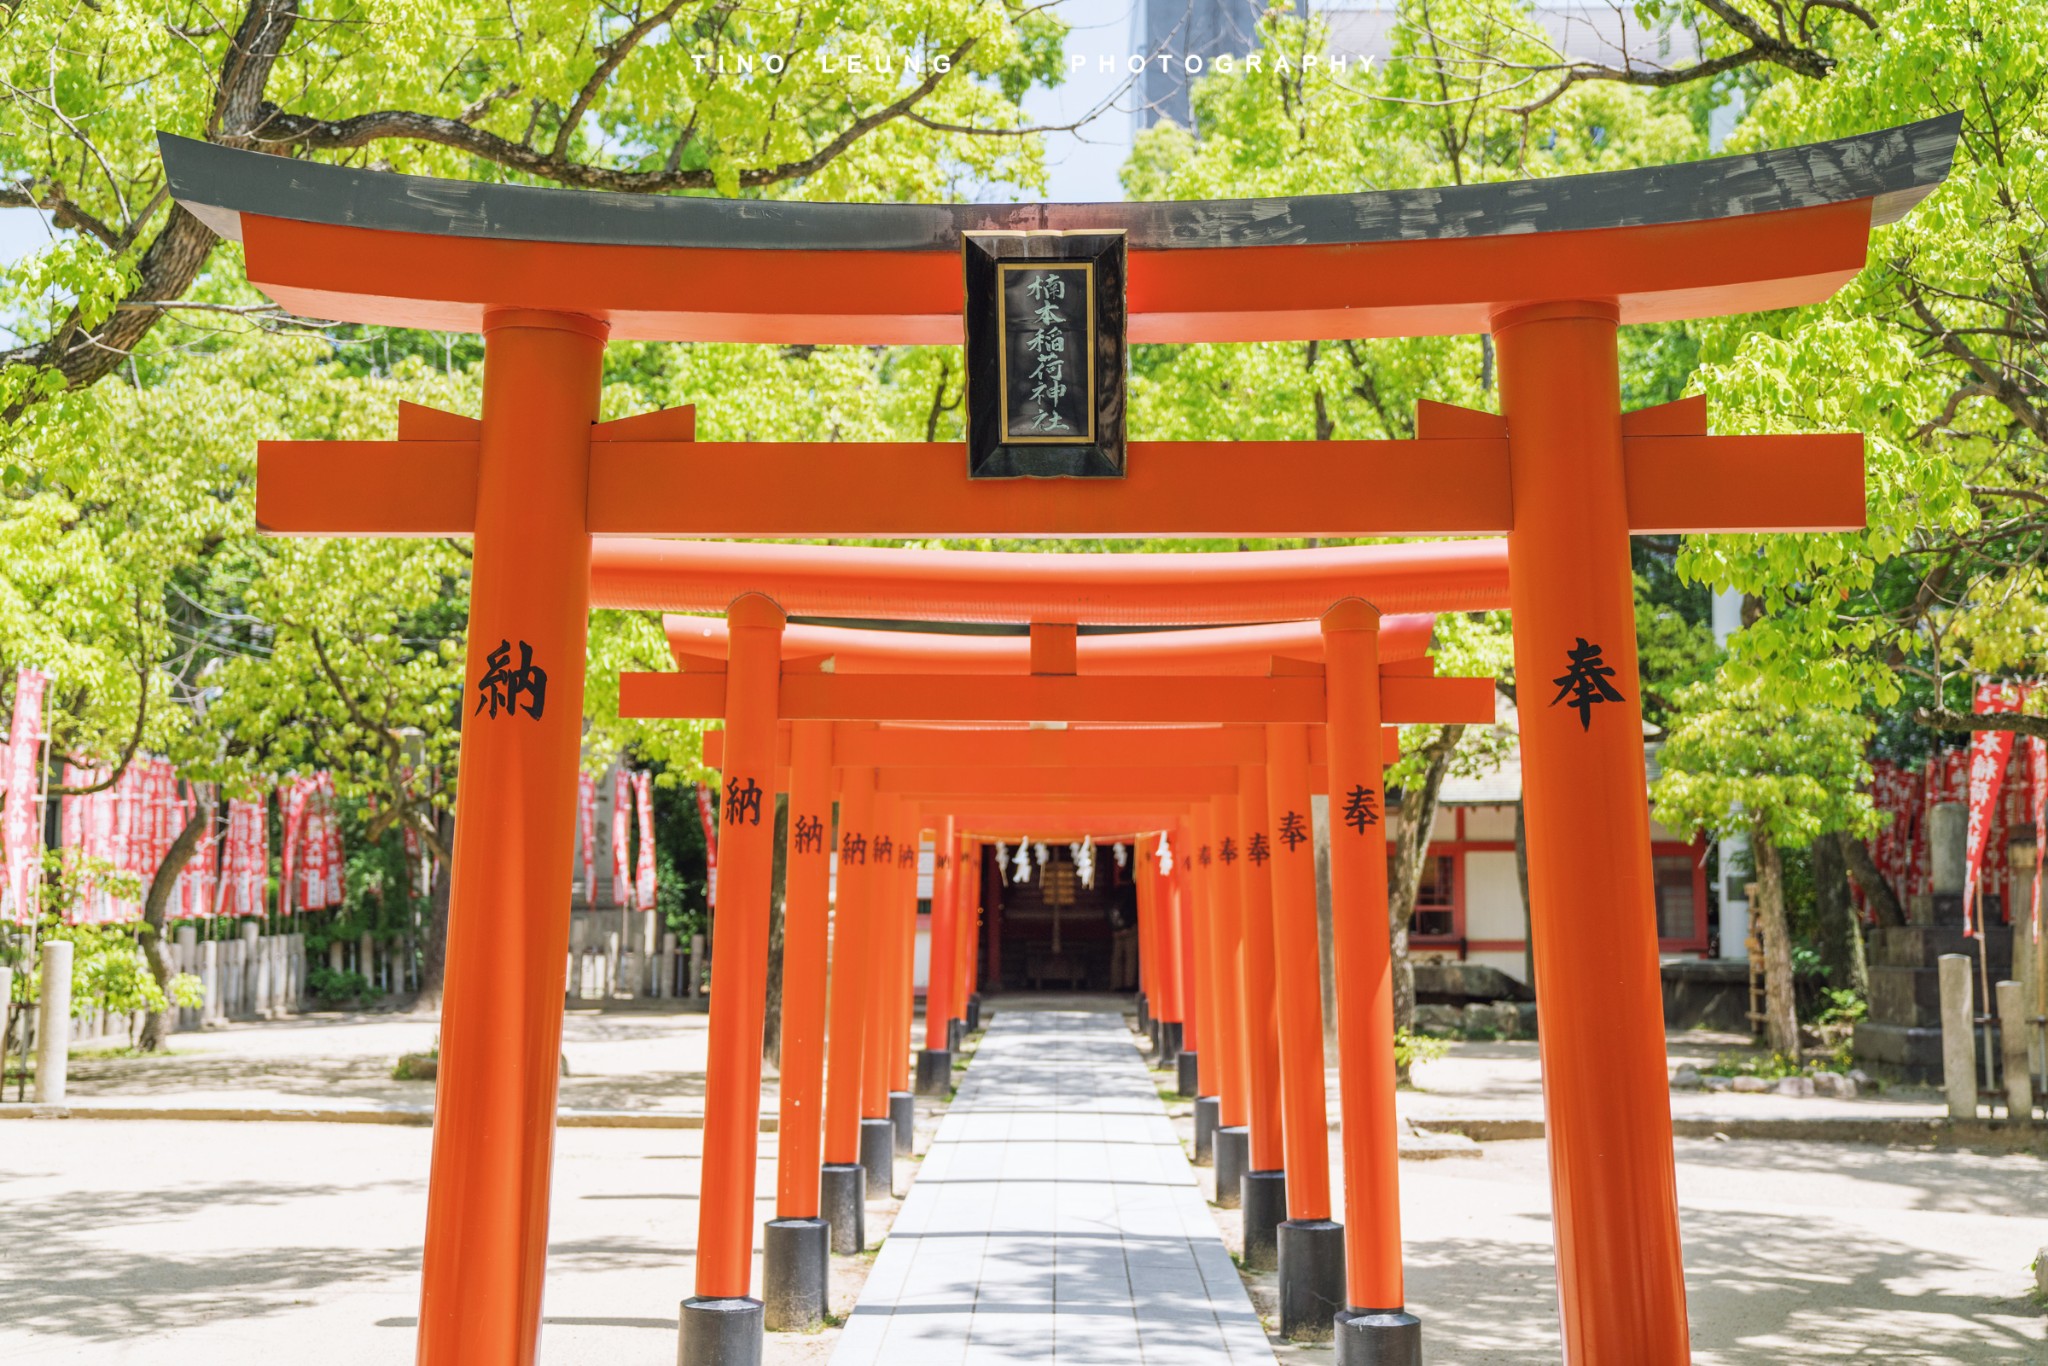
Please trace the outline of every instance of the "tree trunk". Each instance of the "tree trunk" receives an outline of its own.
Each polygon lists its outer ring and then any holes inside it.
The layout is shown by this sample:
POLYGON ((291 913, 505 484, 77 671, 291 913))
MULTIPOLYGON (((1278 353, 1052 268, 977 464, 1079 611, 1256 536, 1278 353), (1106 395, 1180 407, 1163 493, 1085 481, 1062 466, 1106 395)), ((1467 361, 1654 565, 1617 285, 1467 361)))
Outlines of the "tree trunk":
POLYGON ((452 879, 452 855, 456 833, 456 822, 453 810, 444 809, 437 816, 437 833, 442 847, 450 851, 450 857, 441 861, 432 883, 429 914, 422 938, 418 993, 412 1008, 415 1013, 434 1013, 439 1011, 442 996, 452 879))
POLYGON ((780 1071, 782 989, 785 934, 786 866, 788 811, 788 794, 779 794, 776 803, 771 870, 769 946, 763 1036, 763 1057, 765 1062, 780 1071))
POLYGON ((211 801, 202 799, 185 827, 180 831, 153 877, 145 894, 142 931, 137 936, 153 979, 166 998, 166 1010, 147 1014, 135 1046, 141 1052, 158 1052, 171 1030, 171 1012, 177 1008, 167 1001, 173 972, 163 941, 164 924, 170 900, 180 874, 196 850, 202 836, 214 819, 215 806, 211 801))
POLYGON ((1435 738, 1424 748, 1430 759, 1421 778, 1404 790, 1399 806, 1400 822, 1394 849, 1394 870, 1388 898, 1393 971, 1393 1000, 1396 1029, 1413 1029, 1415 1010, 1414 969, 1408 953, 1409 929, 1429 848, 1429 837, 1439 806, 1441 788, 1456 747, 1466 728, 1461 724, 1440 727, 1435 738))
POLYGON ((1868 999, 1868 977, 1862 928, 1850 891, 1845 845, 1853 841, 1844 833, 1830 833, 1820 836, 1811 847, 1810 856, 1816 895, 1820 955, 1828 970, 1830 987, 1848 990, 1868 999))
POLYGON ((1842 833, 1839 837, 1847 870, 1864 892, 1876 916, 1878 924, 1885 927, 1901 927, 1907 924, 1907 917, 1896 891, 1880 873, 1867 845, 1862 841, 1842 833))
POLYGON ((1799 1036, 1793 988, 1793 969, 1789 929, 1785 907, 1782 855, 1760 823, 1752 822, 1751 851, 1756 873, 1756 900, 1754 908, 1765 959, 1765 1028, 1767 1044, 1773 1051, 1796 1059, 1799 1054, 1799 1036))

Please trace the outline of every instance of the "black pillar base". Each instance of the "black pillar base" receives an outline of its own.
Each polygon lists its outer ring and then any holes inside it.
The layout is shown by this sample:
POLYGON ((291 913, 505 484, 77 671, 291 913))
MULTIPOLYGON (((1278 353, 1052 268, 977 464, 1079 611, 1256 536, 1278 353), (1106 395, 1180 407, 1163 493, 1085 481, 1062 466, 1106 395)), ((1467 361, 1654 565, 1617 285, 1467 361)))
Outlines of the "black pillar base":
POLYGON ((1149 1033, 1150 1029, 1151 1019, 1149 1012, 1149 1003, 1145 994, 1141 992, 1136 997, 1137 1021, 1138 1032, 1149 1033))
POLYGON ((1247 1126, 1218 1126, 1213 1141, 1213 1161, 1216 1193, 1213 1203, 1221 1208, 1237 1208, 1241 1205, 1243 1177, 1249 1169, 1249 1131, 1247 1126))
POLYGON ((970 995, 966 1013, 967 1028, 970 1033, 980 1030, 982 1026, 982 999, 980 993, 976 992, 970 995))
POLYGON ((830 1252, 842 1255, 856 1254, 865 1250, 864 1230, 865 1168, 858 1164, 826 1164, 821 1167, 821 1216, 830 1226, 830 1252))
POLYGON ((1247 1268, 1260 1271, 1277 1269, 1278 1263, 1278 1229, 1286 1219, 1286 1191, 1284 1170, 1245 1172, 1242 1181, 1243 1242, 1243 1262, 1247 1268))
POLYGON ((1210 1096, 1196 1097, 1194 1109, 1194 1136, 1192 1161, 1196 1166, 1209 1165, 1213 1162, 1214 1140, 1218 1124, 1220 1101, 1218 1097, 1210 1096))
POLYGON ((1334 1335, 1334 1316, 1346 1306, 1346 1269, 1343 1225, 1329 1220, 1288 1220, 1280 1224, 1277 1235, 1281 1335, 1292 1340, 1327 1341, 1334 1335))
POLYGON ((925 1049, 919 1053, 914 1091, 919 1095, 944 1097, 952 1088, 952 1074, 953 1054, 948 1050, 925 1049))
POLYGON ((1417 1318, 1399 1309, 1386 1310, 1345 1308, 1334 1316, 1337 1366, 1422 1366, 1421 1325, 1417 1318))
POLYGON ((822 1326, 829 1308, 829 1260, 830 1226, 823 1218, 772 1219, 764 1225, 763 1292, 763 1316, 766 1330, 780 1332, 810 1332, 822 1326))
POLYGON ((957 1018, 948 1021, 948 1051, 956 1055, 961 1052, 968 1032, 965 1020, 957 1018))
POLYGON ((1156 1021, 1157 1031, 1155 1049, 1157 1055, 1155 1065, 1161 1068, 1175 1067, 1182 1048, 1182 1024, 1178 1021, 1156 1021))
POLYGON ((862 1118, 859 1148, 862 1166, 865 1170, 865 1198, 870 1201, 888 1199, 893 1195, 894 1179, 895 1123, 887 1118, 862 1118))
POLYGON ((763 1358, 763 1304, 750 1298, 692 1298, 681 1302, 678 1366, 759 1366, 763 1358))
POLYGON ((890 1116, 894 1129, 894 1154, 898 1157, 910 1157, 914 1152, 915 1102, 913 1093, 905 1091, 890 1091, 889 1096, 890 1116))
POLYGON ((1193 1051, 1183 1051, 1177 1057, 1177 1092, 1181 1097, 1191 1098, 1199 1095, 1199 1074, 1198 1053, 1193 1051))

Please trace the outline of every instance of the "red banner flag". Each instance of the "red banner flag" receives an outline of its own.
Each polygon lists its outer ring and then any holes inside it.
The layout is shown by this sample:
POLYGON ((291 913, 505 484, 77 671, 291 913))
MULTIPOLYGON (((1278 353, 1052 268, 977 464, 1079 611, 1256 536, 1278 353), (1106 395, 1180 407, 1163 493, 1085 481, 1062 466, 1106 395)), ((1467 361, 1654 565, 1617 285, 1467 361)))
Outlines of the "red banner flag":
POLYGON ((703 784, 696 786, 696 796, 706 844, 707 884, 707 904, 716 907, 718 841, 717 822, 709 791, 703 784))
MULTIPOLYGON (((1963 904, 1964 932, 1967 937, 1976 934, 1975 902, 1994 822, 1995 809, 2000 799, 2014 741, 2013 731, 1974 731, 1970 747, 1968 790, 1968 837, 1963 904)), ((1976 714, 2011 713, 2020 710, 2023 688, 2014 684, 1984 683, 1977 689, 1974 706, 1976 714)))
POLYGON ((596 815, 596 780, 588 773, 578 772, 578 787, 579 844, 586 906, 595 907, 595 837, 596 815))
MULTIPOLYGON (((2037 942, 2041 936, 2042 883, 2048 878, 2048 868, 2044 868, 2044 855, 2048 855, 2048 739, 2034 735, 2028 739, 2031 775, 2030 803, 2035 833, 2035 865, 2030 907, 2032 934, 2037 942)), ((2035 685, 2036 691, 2044 685, 2035 685)))
POLYGON ((654 908, 656 893, 656 873, 652 805, 652 774, 643 770, 635 776, 634 782, 638 823, 637 880, 636 892, 640 908, 650 910, 654 908))
POLYGON ((614 905, 629 909, 633 904, 632 872, 629 857, 631 806, 631 780, 623 761, 614 770, 611 813, 611 834, 613 858, 612 888, 614 905))
POLYGON ((33 923, 39 911, 38 890, 41 885, 42 792, 39 780, 43 723, 43 701, 49 680, 47 675, 31 668, 18 671, 7 759, 4 841, 6 867, 5 906, 9 918, 20 924, 33 923))

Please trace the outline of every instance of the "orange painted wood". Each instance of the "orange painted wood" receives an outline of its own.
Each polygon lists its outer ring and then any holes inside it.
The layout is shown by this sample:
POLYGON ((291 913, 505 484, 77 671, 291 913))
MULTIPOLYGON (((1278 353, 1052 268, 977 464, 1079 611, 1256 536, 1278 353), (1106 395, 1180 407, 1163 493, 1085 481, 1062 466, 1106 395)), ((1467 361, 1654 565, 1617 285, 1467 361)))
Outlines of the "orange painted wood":
POLYGON ((1811 531, 1855 530, 1865 526, 1864 444, 1861 434, 1819 434, 1727 436, 1640 436, 1623 440, 1626 528, 1629 533, 1811 531))
MULTIPOLYGON (((453 441, 476 442, 482 438, 482 420, 400 399, 397 415, 397 433, 399 441, 453 441)), ((602 424, 592 427, 593 437, 602 424)))
MULTIPOLYGON (((846 764, 907 770, 942 768, 970 762, 984 769, 1145 767, 1178 768, 1247 763, 1263 757, 1263 738, 1256 726, 1088 727, 1056 731, 1016 728, 862 726, 858 723, 834 724, 839 756, 846 764)), ((778 783, 785 783, 794 764, 790 722, 778 739, 778 783)), ((723 751, 723 731, 704 732, 701 756, 708 767, 719 768, 723 751)), ((1326 751, 1323 727, 1310 731, 1311 773, 1322 771, 1326 751)), ((1382 748, 1390 764, 1399 758, 1398 728, 1388 727, 1382 731, 1382 748)))
POLYGON ((1416 402, 1415 432, 1417 440, 1470 439, 1506 440, 1506 420, 1497 414, 1427 399, 1416 402))
POLYGON ((1219 1089, 1220 1054, 1211 1050, 1219 1039, 1214 911, 1211 893, 1216 868, 1209 802, 1195 803, 1184 826, 1187 840, 1176 857, 1176 871, 1181 875, 1195 986, 1195 1031, 1184 1035, 1184 1049, 1196 1055, 1197 1096, 1216 1096, 1219 1089))
POLYGON ((644 441, 687 442, 695 440, 695 405, 684 405, 633 415, 596 424, 592 432, 592 442, 644 441))
MULTIPOLYGON (((1563 291, 1616 301, 1624 323, 1779 309, 1825 299, 1863 268, 1871 202, 1860 200, 1809 208, 1666 225, 1358 244, 1133 251, 1129 259, 1129 334, 1132 342, 1296 340, 1479 333, 1502 304, 1557 298, 1563 291)), ((958 252, 697 249, 466 238, 309 223, 245 213, 241 217, 247 276, 270 297, 301 316, 452 332, 476 332, 489 305, 541 308, 605 318, 620 339, 835 344, 960 344, 963 288, 958 252)))
POLYGON ((719 832, 718 891, 713 962, 695 1284, 698 1297, 741 1298, 751 1293, 763 1032, 768 969, 775 818, 773 768, 782 612, 770 599, 752 594, 735 601, 729 614, 732 635, 719 832), (734 793, 755 793, 752 802, 734 793))
POLYGON ((1075 675, 1078 671, 1078 640, 1076 624, 1070 623, 1032 622, 1028 639, 1029 655, 1029 672, 1034 675, 1075 675))
POLYGON ((257 454, 256 525, 263 533, 363 536, 467 536, 476 533, 480 442, 472 440, 406 439, 395 441, 333 442, 259 441, 257 454))
POLYGON ((578 500, 599 391, 604 334, 587 319, 496 315, 487 331, 481 448, 470 444, 467 498, 478 528, 466 649, 460 780, 489 804, 470 807, 454 854, 440 1033, 441 1058, 430 1163, 416 1359, 427 1366, 531 1366, 540 1329, 568 938, 566 892, 571 884, 587 635, 589 545, 578 500), (477 692, 502 641, 516 669, 523 643, 549 676, 545 704, 476 715, 477 692))
MULTIPOLYGON (((1177 676, 1159 677, 1045 677, 817 674, 784 676, 781 691, 783 716, 788 719, 885 721, 1258 722, 1274 721, 1321 722, 1324 708, 1324 681, 1317 677, 1265 678, 1177 676)), ((1482 724, 1493 720, 1493 682, 1487 679, 1388 678, 1385 708, 1390 724, 1459 721, 1482 724)), ((619 714, 630 718, 722 716, 726 682, 720 675, 622 673, 619 714)))
MULTIPOLYGON (((1266 674, 1274 654, 1319 655, 1324 642, 1313 618, 1294 621, 1080 636, 1076 643, 1076 670, 1083 674, 1198 672, 1266 674)), ((1029 641, 1022 637, 793 624, 785 634, 787 672, 795 655, 830 658, 835 673, 873 672, 1032 673, 1029 641)), ((720 671, 725 638, 723 618, 670 614, 662 622, 678 669, 720 671)), ((1382 659, 1387 662, 1425 661, 1433 637, 1435 613, 1406 613, 1383 618, 1382 659)), ((1504 552, 1499 580, 1505 593, 1504 552)), ((1227 560, 1217 567, 1225 575, 1232 567, 1227 560)))
POLYGON ((1233 1128, 1245 1124, 1247 1059, 1242 986, 1242 922, 1239 864, 1244 852, 1238 796, 1234 792, 1213 798, 1208 812, 1215 844, 1215 862, 1211 888, 1212 921, 1211 926, 1216 1024, 1211 1043, 1218 1071, 1218 1124, 1233 1128))
POLYGON ((1238 862, 1242 932, 1242 982, 1248 1086, 1247 1091, 1249 1161, 1252 1171, 1283 1171, 1281 1078, 1275 971, 1273 890, 1270 872, 1271 827, 1267 812, 1267 773, 1263 761, 1240 767, 1239 825, 1247 856, 1238 862))
POLYGON ((873 770, 853 769, 845 775, 838 811, 838 845, 844 862, 838 884, 832 936, 824 1152, 826 1163, 849 1167, 859 1163, 859 1126, 861 1121, 867 1003, 871 982, 866 963, 865 941, 870 938, 868 879, 854 875, 851 860, 845 858, 848 836, 858 830, 864 837, 873 827, 875 799, 873 770))
POLYGON ((1321 620, 1332 697, 1326 729, 1332 763, 1329 869, 1333 955, 1346 968, 1334 979, 1342 1156, 1346 1195, 1346 1285, 1350 1306, 1402 1309, 1405 1295, 1401 1231, 1393 976, 1388 924, 1388 858, 1378 670, 1375 656, 1380 616, 1367 604, 1354 601, 1334 609, 1321 620))
POLYGON ((777 1168, 777 1217, 817 1218, 820 1200, 828 985, 830 856, 833 848, 832 727, 826 722, 794 724, 789 735, 791 776, 786 850, 785 911, 777 1168))
POLYGON ((1692 395, 1666 403, 1629 411, 1621 414, 1620 425, 1626 449, 1627 438, 1642 436, 1703 436, 1707 434, 1708 409, 1705 395, 1692 395))
POLYGON ((1179 1022, 1182 1015, 1179 940, 1157 870, 1158 835, 1144 833, 1136 840, 1134 879, 1136 883, 1139 916, 1154 927, 1153 935, 1159 956, 1155 974, 1156 990, 1150 1003, 1153 1018, 1167 1022, 1179 1022))
POLYGON ((890 1025, 893 1013, 894 983, 891 960, 897 937, 895 923, 897 908, 891 889, 894 869, 879 862, 874 850, 879 839, 894 832, 900 820, 900 800, 877 792, 874 797, 872 821, 866 832, 867 844, 862 858, 847 861, 842 840, 841 885, 848 879, 864 884, 865 917, 857 946, 868 982, 864 997, 863 1043, 860 1114, 864 1120, 888 1119, 892 1045, 890 1025))
POLYGON ((1330 1219, 1329 1145, 1318 946, 1318 910, 1310 796, 1306 770, 1307 736, 1298 723, 1268 726, 1267 802, 1274 951, 1274 970, 1281 1084, 1282 1126, 1287 1210, 1292 1221, 1330 1219))
POLYGON ((934 822, 933 896, 931 902, 930 946, 927 976, 925 1050, 937 1052, 948 1048, 948 1022, 961 1014, 957 1001, 956 967, 958 956, 959 851, 954 818, 948 816, 934 822))
POLYGON ((1389 674, 1381 678, 1381 706, 1383 719, 1391 725, 1456 723, 1490 725, 1496 721, 1497 686, 1494 679, 1482 677, 1426 677, 1389 674))
POLYGON ((1513 459, 1517 530, 1511 538, 1517 675, 1526 683, 1520 718, 1536 997, 1546 1004, 1540 1037, 1564 1360, 1681 1366, 1690 1356, 1675 1176, 1650 845, 1619 391, 1616 315, 1611 303, 1520 309, 1496 321, 1495 335, 1513 459), (1598 648, 1617 696, 1579 712, 1540 683, 1568 674, 1580 641, 1598 648), (1585 934, 1587 907, 1599 907, 1600 933, 1585 934))
POLYGON ((592 531, 607 536, 795 536, 816 537, 1497 534, 1507 531, 1509 503, 1502 442, 1457 440, 1432 443, 1426 456, 1404 441, 1260 442, 1131 442, 1126 478, 1110 480, 968 480, 964 445, 955 443, 719 443, 613 442, 594 449, 590 495, 592 531))
MULTIPOLYGON (((1431 440, 1426 454, 1409 442, 1135 443, 1125 480, 968 481, 963 449, 941 443, 800 444, 611 440, 593 446, 588 500, 591 532, 600 536, 1035 536, 1500 534, 1511 524, 1504 440, 1457 437, 1431 440)), ((1864 525, 1862 438, 1854 433, 1748 436, 1643 435, 1624 441, 1629 529, 1635 533, 1843 530, 1864 525)), ((387 442, 259 442, 257 525, 272 534, 465 535, 474 532, 477 448, 473 441, 436 439, 387 442)), ((598 605, 667 607, 657 588, 633 591, 607 584, 607 548, 599 548, 598 605)))
POLYGON ((964 763, 952 768, 880 769, 877 779, 878 792, 930 798, 958 796, 991 797, 1034 796, 1088 798, 1112 796, 1141 798, 1158 796, 1199 797, 1236 792, 1237 773, 1230 765, 1171 767, 1108 767, 1067 771, 1043 767, 1004 769, 964 763))

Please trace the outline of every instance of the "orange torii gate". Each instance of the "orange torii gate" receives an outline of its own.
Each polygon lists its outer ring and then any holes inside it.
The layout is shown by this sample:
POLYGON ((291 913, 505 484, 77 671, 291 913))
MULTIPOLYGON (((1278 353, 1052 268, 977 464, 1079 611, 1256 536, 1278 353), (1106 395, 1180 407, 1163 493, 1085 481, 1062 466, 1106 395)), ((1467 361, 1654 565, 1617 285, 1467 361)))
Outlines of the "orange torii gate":
MULTIPOLYGON (((1247 1234, 1247 1247, 1274 1252, 1295 1243, 1292 1258, 1275 1257, 1282 1269, 1283 1328, 1292 1335, 1326 1333, 1333 1314, 1345 1308, 1345 1236, 1332 1220, 1327 1155, 1313 876, 1305 853, 1308 794, 1328 787, 1317 753, 1323 727, 1296 723, 1161 731, 1056 731, 864 728, 841 721, 844 745, 811 744, 811 763, 861 767, 860 793, 890 791, 921 797, 936 811, 949 799, 1014 797, 1093 801, 1167 796, 1192 799, 1186 825, 1204 832, 1211 803, 1238 801, 1241 790, 1273 804, 1271 862, 1287 880, 1279 889, 1274 950, 1281 976, 1292 982, 1285 1049, 1274 1077, 1290 1110, 1288 1168, 1298 1174, 1291 1188, 1280 1178, 1279 1164, 1255 1174, 1252 1185, 1271 1196, 1260 1232, 1247 1234), (1269 768, 1276 776, 1270 790, 1263 776, 1269 768)), ((1148 720, 1156 703, 1137 700, 1109 670, 1170 659, 1187 668, 1212 663, 1244 671, 1249 643, 1321 655, 1328 624, 1309 630, 1290 625, 1267 628, 1165 631, 1146 637, 1076 638, 1071 624, 1062 632, 1034 623, 1030 639, 977 640, 926 632, 882 632, 810 627, 801 645, 792 640, 782 683, 786 708, 789 686, 829 660, 836 670, 880 667, 944 670, 965 656, 984 665, 1005 664, 1028 684, 1067 684, 1057 702, 1038 701, 1011 722, 1063 719, 1067 712, 1042 708, 1124 707, 1126 723, 1148 720)), ((1393 671, 1375 679, 1371 722, 1489 721, 1493 714, 1493 683, 1486 679, 1443 679, 1399 671, 1428 665, 1429 617, 1396 621, 1393 671), (1376 698, 1380 690, 1391 695, 1383 718, 1376 698)), ((732 633, 717 619, 670 617, 665 622, 681 674, 628 674, 621 679, 622 715, 691 716, 690 686, 704 696, 695 715, 715 718, 725 706, 704 683, 722 684, 732 633)), ((797 1323, 822 1317, 824 1233, 814 1227, 816 1203, 782 1204, 768 1233, 767 1304, 777 1322, 797 1323), (800 1300, 806 1292, 814 1299, 807 1315, 800 1300)), ((1214 961, 1223 945, 1198 895, 1191 939, 1198 1007, 1191 1015, 1205 1036, 1233 1050, 1237 973, 1224 986, 1214 961)), ((890 1134, 871 1051, 860 1067, 866 1081, 858 1160, 871 1189, 888 1183, 890 1134)), ((848 1128, 823 1178, 823 1205, 837 1214, 833 1226, 851 1230, 855 1147, 848 1128)), ((900 700, 877 719, 920 721, 935 691, 987 694, 995 673, 931 677, 945 686, 910 697, 900 685, 890 690, 900 700)), ((1393 1054, 1391 996, 1382 992, 1378 1028, 1356 1032, 1346 1066, 1355 1094, 1365 1087, 1364 1053, 1393 1054)), ((920 1076, 942 1091, 951 1069, 947 1016, 930 1001, 920 1076)), ((1351 1234, 1356 1259, 1399 1258, 1398 1205, 1385 1203, 1366 1216, 1389 1231, 1376 1236, 1363 1229, 1351 1234)), ((1398 1145, 1390 1108, 1382 1130, 1368 1128, 1361 1113, 1345 1131, 1346 1148, 1378 1148, 1391 1165, 1398 1145)), ((1323 708, 1321 664, 1267 654, 1268 673, 1295 672, 1316 712, 1323 708)), ((810 1075, 784 1066, 785 1127, 803 1122, 810 1075)), ((780 736, 772 783, 794 793, 807 779, 794 771, 796 743, 780 736)), ((1378 836, 1377 770, 1356 788, 1363 804, 1356 834, 1378 836)), ((1384 871, 1377 901, 1353 906, 1349 885, 1339 918, 1377 923, 1385 919, 1384 871)), ((1198 1047, 1203 1083, 1198 1089, 1217 1106, 1224 1065, 1198 1047)), ((1015 575, 1056 574, 1065 557, 1031 557, 1012 562, 1015 575)), ((1493 560, 1490 587, 1477 572, 1459 592, 1481 596, 1505 587, 1504 565, 1493 560)), ((742 1151, 706 1180, 739 1181, 752 1166, 752 1151, 742 1151)), ((894 990, 903 1033, 908 1035, 910 982, 907 970, 897 973, 894 990)), ((869 1036, 895 1037, 882 1006, 869 999, 869 1036)), ((717 733, 706 737, 706 763, 723 769, 727 748, 717 733)), ((1088 604, 1096 616, 1114 616, 1123 606, 1113 595, 1088 604)), ((1334 612, 1366 613, 1377 626, 1377 612, 1349 598, 1334 612)), ((807 813, 792 806, 792 858, 807 813)), ((1225 598, 1235 586, 1227 568, 1212 589, 1225 598)), ((835 1238, 840 1250, 858 1250, 859 1237, 849 1231, 835 1238)), ((1387 971, 1383 946, 1376 966, 1368 953, 1364 972, 1387 971)), ((1209 862, 1209 841, 1198 832, 1200 851, 1185 854, 1209 862)), ((870 981, 886 981, 871 959, 863 966, 870 981)), ((882 552, 914 567, 918 553, 882 552)), ((1255 989, 1261 1000, 1283 998, 1261 983, 1255 989)), ((822 912, 805 909, 804 925, 822 923, 822 912)), ((922 675, 908 672, 886 678, 893 686, 922 675)), ((1168 681, 1162 676, 1143 679, 1153 693, 1168 681)), ((1399 556, 1382 549, 1372 559, 1384 565, 1399 556)), ((790 1151, 809 1153, 808 1136, 790 1145, 790 1151)), ((1378 676, 1380 663, 1374 650, 1364 664, 1378 676)), ((1412 1337, 1415 1322, 1403 1314, 1399 1327, 1412 1337)), ((894 610, 885 600, 866 608, 882 614, 894 610)), ((803 1026, 793 1019, 785 1021, 785 1037, 803 1026)), ((780 593, 786 587, 770 575, 762 580, 780 593)), ((935 944, 950 931, 935 923, 935 944)), ((1388 1316, 1402 1309, 1399 1302, 1382 1306, 1388 1316)), ((844 982, 842 958, 832 981, 844 982)), ((1346 972, 1346 992, 1360 991, 1346 972)), ((907 965, 907 939, 897 959, 907 965)), ((835 1044, 834 1076, 842 1075, 835 1044)), ((793 725, 819 725, 814 716, 793 725)))
MULTIPOLYGON (((1621 413, 1617 325, 1789 307, 1823 300, 1862 270, 1871 226, 1896 220, 1947 175, 1961 115, 1828 142, 1672 166, 1527 182, 1256 201, 1111 205, 841 205, 657 199, 416 178, 305 162, 162 136, 168 183, 179 204, 243 247, 249 279, 277 303, 311 317, 485 334, 482 418, 407 410, 396 442, 261 443, 257 520, 279 534, 474 535, 467 679, 491 714, 465 729, 460 786, 489 795, 492 825, 467 824, 456 857, 418 1343, 426 1365, 531 1363, 539 1330, 574 801, 593 537, 1312 536, 1508 534, 1519 678, 1562 688, 1521 715, 1536 956, 1565 1358, 1572 1363, 1666 1366, 1689 1358, 1651 903, 1628 537, 1632 532, 1834 530, 1862 524, 1861 443, 1856 435, 1708 437, 1700 404, 1621 413), (1129 442, 1121 478, 972 480, 960 443, 696 443, 689 409, 595 423, 606 338, 952 345, 963 337, 963 232, 1121 234, 1128 247, 1128 338, 1139 343, 1487 333, 1496 339, 1502 414, 1426 408, 1415 441, 1129 442), (1589 941, 1569 933, 1576 904, 1617 908, 1605 934, 1589 941)), ((686 1361, 750 1361, 761 1345, 744 1256, 707 1248, 682 1329, 686 1361)), ((728 880, 722 961, 748 974, 765 941, 766 881, 743 872, 728 880)), ((733 678, 773 683, 776 669, 745 641, 769 622, 734 620, 733 678)), ((766 867, 765 830, 727 821, 722 844, 737 868, 766 867)), ((727 997, 713 1035, 758 1034, 761 1009, 727 997)), ((772 737, 759 718, 727 713, 733 733, 772 737)), ((753 738, 728 757, 759 770, 753 738)))

